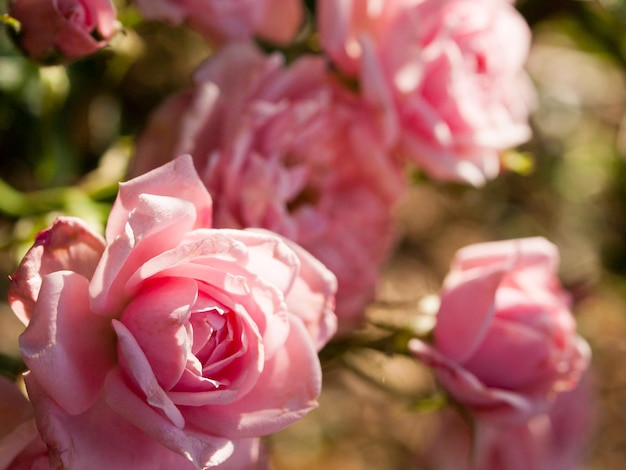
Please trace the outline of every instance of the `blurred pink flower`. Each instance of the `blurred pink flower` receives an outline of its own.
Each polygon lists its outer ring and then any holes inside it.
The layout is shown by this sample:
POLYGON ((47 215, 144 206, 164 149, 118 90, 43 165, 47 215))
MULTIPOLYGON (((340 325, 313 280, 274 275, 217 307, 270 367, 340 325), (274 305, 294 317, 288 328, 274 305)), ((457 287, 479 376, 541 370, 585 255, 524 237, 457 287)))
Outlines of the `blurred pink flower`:
POLYGON ((389 254, 394 236, 392 212, 406 185, 403 175, 391 158, 384 134, 379 129, 376 114, 355 95, 349 93, 332 80, 321 57, 303 56, 286 68, 280 55, 266 56, 249 44, 231 44, 221 49, 196 72, 194 90, 171 98, 159 108, 138 140, 133 173, 139 174, 181 153, 190 153, 203 180, 214 198, 216 227, 262 227, 277 232, 301 245, 334 272, 338 279, 337 312, 340 332, 348 331, 363 320, 365 307, 373 298, 380 265, 389 254))
POLYGON ((325 52, 342 72, 359 79, 363 95, 390 115, 388 121, 395 123, 402 152, 433 178, 441 180, 456 180, 480 186, 500 172, 500 151, 519 144, 530 138, 528 115, 534 101, 534 91, 523 68, 529 49, 531 32, 524 19, 507 0, 320 0, 318 8, 320 38, 325 52))
POLYGON ((46 470, 50 468, 48 462, 47 449, 37 430, 31 405, 15 384, 6 377, 0 376, 0 470, 46 470))
POLYGON ((434 348, 416 339, 410 342, 410 349, 427 364, 433 367, 443 387, 459 402, 470 409, 479 419, 502 423, 522 423, 534 415, 546 412, 557 394, 575 387, 588 365, 590 356, 589 346, 576 332, 576 324, 569 308, 569 298, 557 279, 558 253, 556 247, 543 238, 528 238, 472 245, 459 250, 444 282, 434 335, 434 348))
POLYGON ((425 459, 433 470, 572 470, 579 468, 584 458, 585 450, 593 433, 595 420, 593 397, 589 380, 586 376, 575 389, 559 394, 549 412, 535 416, 521 425, 509 427, 477 422, 471 427, 456 410, 448 409, 443 411, 426 452, 425 459))
POLYGON ((118 28, 115 7, 111 0, 11 0, 8 13, 22 24, 16 36, 16 42, 28 56, 45 63, 53 63, 71 60, 96 52, 107 44, 118 28))
POLYGON ((174 24, 185 23, 198 32, 211 42, 219 44, 232 40, 240 40, 249 39, 255 36, 273 43, 286 44, 293 40, 303 23, 304 14, 302 0, 145 0, 136 0, 136 4, 144 16, 150 19, 167 21, 174 24))
POLYGON ((61 217, 38 237, 11 280, 9 303, 28 326, 19 339, 24 361, 30 370, 25 379, 41 434, 52 456, 63 468, 109 468, 182 469, 221 464, 232 454, 241 469, 246 456, 258 455, 256 437, 280 430, 315 407, 321 384, 321 372, 315 343, 301 318, 332 314, 316 294, 332 296, 333 276, 322 266, 305 259, 302 273, 299 255, 277 236, 266 232, 211 228, 212 201, 187 155, 121 185, 109 218, 104 240, 77 218, 61 217), (291 290, 304 283, 309 289, 291 290))

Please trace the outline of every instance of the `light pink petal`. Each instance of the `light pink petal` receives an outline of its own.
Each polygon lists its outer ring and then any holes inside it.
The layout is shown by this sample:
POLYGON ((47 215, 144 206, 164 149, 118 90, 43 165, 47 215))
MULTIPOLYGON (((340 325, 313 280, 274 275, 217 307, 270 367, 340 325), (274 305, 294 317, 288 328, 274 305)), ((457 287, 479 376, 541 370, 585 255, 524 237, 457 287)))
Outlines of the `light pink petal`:
POLYGON ((128 377, 132 380, 142 393, 145 402, 155 408, 160 409, 167 418, 172 426, 182 429, 185 425, 185 421, 181 413, 165 392, 158 382, 149 362, 141 348, 128 329, 120 322, 116 320, 112 320, 113 326, 118 337, 118 350, 119 360, 122 368, 128 377))
POLYGON ((187 200, 164 196, 143 194, 139 196, 135 206, 128 217, 125 233, 118 236, 108 245, 94 274, 90 287, 92 299, 92 309, 97 313, 110 316, 114 316, 134 293, 126 284, 130 276, 146 262, 179 244, 187 232, 193 228, 196 214, 193 204, 187 200))
POLYGON ((248 260, 246 267, 250 272, 260 277, 280 290, 284 295, 290 290, 300 266, 300 262, 298 257, 282 237, 270 231, 258 229, 246 230, 226 230, 222 231, 227 234, 235 240, 239 241, 245 245, 248 253, 248 260))
POLYGON ((334 311, 337 280, 334 274, 329 270, 317 259, 302 247, 288 239, 282 239, 294 252, 300 261, 300 268, 294 283, 287 293, 286 303, 290 313, 294 314, 302 320, 307 328, 314 343, 319 351, 330 340, 337 330, 337 318, 334 311))
POLYGON ((124 234, 130 213, 137 206, 140 196, 144 194, 173 197, 191 202, 195 207, 196 216, 194 228, 204 227, 208 229, 211 225, 212 200, 195 169, 190 155, 183 155, 168 163, 149 172, 139 176, 124 183, 120 183, 119 193, 109 217, 106 232, 107 243, 112 243, 117 236, 124 234))
POLYGON ((115 363, 115 342, 109 319, 92 314, 89 307, 88 281, 80 275, 69 271, 59 271, 44 276, 40 293, 30 324, 20 338, 20 345, 24 361, 37 379, 50 395, 67 413, 74 414, 82 412, 96 400, 101 388, 106 374, 115 363))
POLYGON ((127 420, 135 425, 153 439, 169 449, 183 456, 195 464, 198 469, 216 465, 226 460, 233 453, 233 445, 231 441, 218 436, 201 433, 188 429, 180 429, 134 394, 127 386, 121 374, 114 372, 107 377, 105 386, 106 400, 108 405, 127 420))
MULTIPOLYGON (((152 436, 147 435, 126 419, 114 411, 101 398, 82 414, 70 415, 60 408, 31 374, 27 374, 25 379, 29 395, 33 401, 38 428, 50 451, 50 468, 108 470, 112 468, 146 470, 197 470, 198 466, 194 465, 190 456, 184 456, 183 452, 171 451, 160 443, 152 436)), ((216 455, 220 461, 225 460, 229 452, 222 457, 219 449, 216 455)), ((112 382, 107 378, 106 383, 112 382)))
POLYGON ((40 289, 42 276, 49 273, 62 270, 70 270, 82 275, 87 279, 91 278, 105 247, 104 239, 92 230, 80 219, 68 217, 59 217, 51 226, 37 235, 34 245, 26 254, 17 270, 11 277, 11 283, 8 294, 9 302, 12 308, 20 320, 27 325, 30 319, 40 289))
POLYGON ((444 281, 444 289, 441 295, 441 303, 435 328, 435 341, 438 349, 446 356, 459 363, 466 361, 475 351, 482 342, 490 327, 495 313, 495 304, 496 292, 508 269, 501 265, 480 273, 478 277, 473 277, 471 271, 463 281, 449 286, 444 281))
POLYGON ((242 439, 234 441, 234 450, 232 456, 218 467, 221 470, 265 470, 269 469, 269 464, 266 452, 259 438, 252 438, 248 439, 242 439))
POLYGON ((283 348, 277 352, 271 360, 266 362, 264 369, 254 389, 241 399, 227 406, 207 406, 195 409, 186 415, 187 420, 196 426, 209 432, 226 436, 233 439, 262 436, 278 431, 301 418, 318 404, 316 400, 321 388, 321 369, 315 348, 303 323, 298 318, 291 316, 290 321, 291 328, 289 336, 283 348))
POLYGON ((532 266, 539 266, 544 270, 554 273, 559 263, 559 255, 557 246, 542 237, 526 238, 474 244, 460 249, 456 254, 452 264, 452 269, 467 270, 476 267, 482 267, 488 264, 500 263, 509 260, 514 260, 514 269, 520 269, 532 266))

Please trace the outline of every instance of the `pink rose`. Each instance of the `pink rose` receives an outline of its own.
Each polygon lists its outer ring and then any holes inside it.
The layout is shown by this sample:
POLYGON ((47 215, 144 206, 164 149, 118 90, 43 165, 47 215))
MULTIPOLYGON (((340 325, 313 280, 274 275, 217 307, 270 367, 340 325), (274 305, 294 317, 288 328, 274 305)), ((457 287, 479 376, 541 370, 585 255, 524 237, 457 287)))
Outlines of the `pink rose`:
POLYGON ((22 24, 16 36, 17 43, 25 53, 36 60, 46 63, 71 60, 93 53, 105 46, 118 28, 115 5, 109 0, 12 0, 9 5, 9 14, 22 24))
POLYGON ((29 402, 12 381, 5 377, 0 376, 0 470, 46 470, 50 468, 48 464, 47 449, 37 430, 33 416, 33 411, 29 402))
POLYGON ((499 153, 504 149, 520 144, 529 138, 528 114, 535 94, 523 69, 529 48, 531 36, 530 29, 523 18, 507 0, 391 0, 383 2, 373 0, 321 0, 318 9, 320 36, 324 50, 344 73, 359 78, 364 96, 392 114, 397 126, 401 150, 430 176, 436 179, 464 181, 478 186, 500 173, 499 153))
POLYGON ((594 427, 593 399, 589 380, 582 380, 575 389, 559 394, 549 412, 535 416, 520 426, 496 426, 486 423, 473 423, 471 427, 456 410, 448 409, 442 413, 432 439, 431 445, 427 446, 425 458, 433 470, 570 470, 579 468, 594 427))
POLYGON ((434 335, 434 348, 416 339, 410 342, 410 349, 426 363, 434 367, 441 384, 456 400, 466 406, 479 418, 496 422, 519 423, 548 409, 556 394, 575 387, 581 374, 587 367, 590 355, 588 344, 576 334, 576 324, 569 308, 569 298, 557 279, 558 253, 556 247, 542 237, 470 245, 459 251, 444 282, 434 335))
POLYGON ((140 0, 136 0, 136 4, 144 16, 150 19, 167 21, 174 24, 185 23, 210 41, 219 44, 231 40, 240 40, 249 39, 255 36, 274 43, 286 44, 293 40, 302 25, 304 17, 303 5, 300 0, 140 0))
POLYGON ((261 227, 277 232, 301 245, 334 272, 338 279, 337 306, 340 332, 348 331, 363 319, 364 307, 372 300, 380 266, 389 254, 394 234, 391 210, 402 193, 405 183, 403 175, 389 157, 384 135, 378 131, 377 115, 356 96, 348 93, 331 80, 321 57, 303 56, 286 68, 280 55, 265 56, 249 44, 230 44, 221 49, 197 71, 195 90, 170 98, 153 116, 138 142, 133 172, 137 175, 182 153, 190 153, 215 202, 215 225, 219 227, 261 227))
POLYGON ((25 379, 41 435, 49 447, 52 459, 65 468, 109 468, 182 469, 222 464, 234 452, 239 469, 242 457, 258 454, 256 437, 280 430, 315 407, 321 384, 321 372, 315 342, 302 321, 330 313, 324 309, 333 299, 321 300, 318 295, 333 295, 325 283, 334 281, 326 269, 305 259, 301 266, 300 255, 273 233, 211 228, 212 201, 187 155, 121 185, 103 239, 77 218, 61 217, 38 237, 10 282, 9 301, 19 317, 26 320, 27 328, 19 339, 24 361, 30 370, 25 379))

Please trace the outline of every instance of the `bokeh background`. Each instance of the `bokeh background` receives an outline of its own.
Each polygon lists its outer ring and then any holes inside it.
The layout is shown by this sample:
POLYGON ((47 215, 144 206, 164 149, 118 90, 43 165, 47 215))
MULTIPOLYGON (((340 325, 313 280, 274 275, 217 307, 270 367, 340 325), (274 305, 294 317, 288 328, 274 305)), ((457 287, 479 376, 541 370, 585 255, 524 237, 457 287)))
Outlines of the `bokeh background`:
MULTIPOLYGON (((556 243, 561 252, 561 280, 573 295, 580 333, 590 342, 593 351, 592 380, 597 400, 595 429, 586 453, 585 470, 618 470, 626 468, 626 33, 626 6, 624 0, 529 0, 516 3, 534 31, 533 45, 527 67, 538 91, 538 104, 532 118, 534 137, 529 143, 506 156, 512 169, 481 189, 428 181, 416 175, 415 183, 396 217, 400 235, 394 255, 383 269, 376 302, 367 311, 372 324, 405 326, 428 325, 429 295, 436 294, 455 250, 473 242, 541 235, 556 243)), ((39 67, 18 53, 6 28, 0 32, 0 297, 5 300, 9 276, 36 233, 61 213, 80 216, 101 228, 132 153, 133 139, 144 125, 149 114, 167 95, 190 85, 190 73, 211 52, 198 36, 187 29, 143 21, 132 7, 119 1, 120 18, 126 28, 105 50, 65 67, 39 67)), ((346 340, 333 343, 321 353, 324 366, 324 390, 317 409, 295 425, 267 439, 268 452, 276 470, 309 469, 422 469, 421 453, 429 444, 440 398, 429 371, 405 356, 393 354, 394 342, 380 329, 371 327, 346 340), (361 345, 375 340, 390 347, 387 354, 361 345)), ((17 337, 22 329, 3 299, 0 303, 0 372, 11 375, 20 371, 17 337)), ((0 13, 6 12, 6 1, 0 0, 0 13)))

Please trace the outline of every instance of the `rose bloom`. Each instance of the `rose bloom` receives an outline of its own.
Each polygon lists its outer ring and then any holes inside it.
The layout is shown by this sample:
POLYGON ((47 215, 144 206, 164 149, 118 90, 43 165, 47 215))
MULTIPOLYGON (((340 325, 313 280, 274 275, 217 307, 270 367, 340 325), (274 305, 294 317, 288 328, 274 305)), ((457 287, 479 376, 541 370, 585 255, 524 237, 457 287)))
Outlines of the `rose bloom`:
POLYGON ((519 144, 530 138, 528 115, 534 99, 534 91, 523 68, 529 50, 531 31, 523 18, 507 0, 393 0, 382 2, 375 0, 320 0, 318 10, 320 37, 325 52, 342 72, 359 79, 365 98, 394 115, 401 151, 433 179, 465 182, 479 186, 500 173, 500 151, 519 144))
POLYGON ((593 433, 595 420, 593 398, 589 380, 586 376, 574 390, 564 392, 558 396, 549 412, 532 417, 529 421, 517 426, 496 426, 486 423, 474 422, 471 427, 456 410, 446 409, 441 414, 431 441, 426 448, 425 459, 432 470, 572 470, 580 467, 584 458, 584 452, 593 433))
POLYGON ((105 46, 118 28, 115 7, 111 0, 12 0, 9 4, 8 14, 22 23, 15 37, 18 45, 28 56, 45 63, 54 63, 76 59, 93 53, 105 46))
POLYGON ((473 245, 463 248, 456 254, 449 273, 444 282, 434 335, 434 343, 432 347, 416 339, 410 341, 410 349, 427 364, 433 367, 441 384, 454 398, 481 419, 510 424, 524 422, 532 416, 546 411, 557 394, 575 387, 583 371, 587 368, 590 355, 588 344, 576 333, 576 323, 570 311, 569 296, 562 288, 557 277, 558 253, 555 246, 543 238, 528 238, 473 245))
POLYGON ((216 227, 262 227, 279 233, 301 245, 327 266, 338 277, 337 312, 340 332, 348 331, 362 321, 365 306, 373 299, 380 266, 390 252, 394 235, 391 211, 403 192, 405 178, 389 157, 384 135, 379 130, 376 114, 363 105, 362 101, 336 84, 327 72, 323 58, 304 55, 286 68, 280 55, 266 56, 249 44, 231 44, 222 48, 195 73, 195 90, 172 97, 159 108, 138 140, 133 174, 139 174, 181 153, 190 153, 203 180, 214 197, 216 227))
POLYGON ((144 469, 201 468, 224 463, 224 468, 245 468, 245 456, 258 457, 258 437, 281 430, 316 406, 322 380, 316 345, 329 338, 311 335, 302 318, 312 322, 315 317, 332 316, 334 276, 320 264, 302 257, 281 238, 266 231, 211 229, 212 201, 187 155, 153 171, 122 184, 108 220, 105 239, 92 231, 78 218, 62 217, 40 234, 11 279, 9 298, 13 310, 28 326, 20 338, 21 355, 30 370, 25 379, 39 429, 55 468, 140 468, 144 469), (234 466, 226 459, 233 454, 234 466))
POLYGON ((0 376, 0 470, 46 470, 50 468, 48 464, 47 449, 37 430, 31 405, 15 384, 6 377, 0 376))
POLYGON ((302 25, 304 16, 303 6, 300 0, 142 0, 136 0, 136 5, 146 18, 165 21, 175 24, 185 23, 212 43, 220 44, 227 41, 249 39, 255 36, 273 43, 286 44, 293 40, 302 25))

